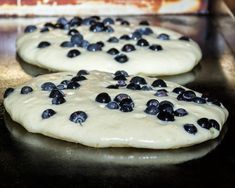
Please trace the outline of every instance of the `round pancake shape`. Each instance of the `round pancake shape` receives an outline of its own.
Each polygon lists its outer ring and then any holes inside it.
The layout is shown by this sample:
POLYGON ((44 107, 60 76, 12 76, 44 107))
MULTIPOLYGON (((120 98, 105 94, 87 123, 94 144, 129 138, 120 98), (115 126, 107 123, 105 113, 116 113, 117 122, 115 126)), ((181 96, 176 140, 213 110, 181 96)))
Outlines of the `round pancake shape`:
POLYGON ((8 88, 4 95, 4 105, 13 120, 17 122, 30 132, 36 133, 40 133, 47 136, 94 147, 127 147, 161 149, 167 149, 185 147, 200 143, 215 138, 219 135, 222 128, 228 116, 228 112, 219 100, 201 94, 174 83, 165 81, 160 79, 136 76, 130 76, 124 71, 118 71, 113 74, 99 71, 88 71, 82 70, 77 73, 71 72, 63 72, 39 76, 24 84, 15 88, 8 88))
POLYGON ((115 20, 111 18, 106 18, 99 20, 93 17, 83 19, 75 17, 70 20, 60 18, 54 23, 48 22, 37 26, 31 25, 26 27, 24 33, 16 40, 17 52, 21 59, 28 63, 54 71, 77 71, 81 69, 114 72, 118 70, 125 70, 131 74, 158 75, 173 75, 187 72, 191 70, 197 65, 200 60, 202 55, 198 44, 191 39, 174 31, 155 26, 148 25, 148 22, 141 22, 132 24, 125 20, 121 19, 115 20))

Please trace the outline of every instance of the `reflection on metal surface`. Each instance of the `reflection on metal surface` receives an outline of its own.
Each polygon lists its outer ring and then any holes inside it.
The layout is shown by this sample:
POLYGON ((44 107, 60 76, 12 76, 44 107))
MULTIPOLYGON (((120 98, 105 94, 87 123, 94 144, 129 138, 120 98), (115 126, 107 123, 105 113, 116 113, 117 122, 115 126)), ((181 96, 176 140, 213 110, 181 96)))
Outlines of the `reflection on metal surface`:
POLYGON ((41 157, 37 154, 40 153, 42 157, 40 160, 51 160, 52 162, 65 163, 77 163, 100 164, 115 164, 142 165, 153 165, 157 166, 177 164, 196 159, 200 158, 206 155, 216 148, 223 138, 227 129, 225 125, 224 128, 220 136, 216 139, 194 146, 186 148, 181 149, 169 150, 150 150, 146 149, 126 148, 105 148, 101 149, 88 147, 77 144, 62 141, 50 138, 37 134, 29 133, 21 126, 12 120, 8 114, 5 114, 4 118, 6 126, 13 137, 13 139, 21 144, 22 153, 26 152, 31 159, 41 157))

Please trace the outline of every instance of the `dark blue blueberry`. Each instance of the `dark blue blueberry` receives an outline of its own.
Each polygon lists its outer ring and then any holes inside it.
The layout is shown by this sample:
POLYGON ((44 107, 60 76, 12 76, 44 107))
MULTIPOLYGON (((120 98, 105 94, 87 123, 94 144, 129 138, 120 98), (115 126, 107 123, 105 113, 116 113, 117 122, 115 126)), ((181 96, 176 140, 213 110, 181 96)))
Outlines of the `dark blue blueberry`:
POLYGON ((96 22, 96 23, 90 26, 89 30, 93 32, 101 32, 105 31, 106 27, 105 27, 104 23, 100 22, 96 22))
POLYGON ((151 99, 145 104, 148 106, 154 106, 158 107, 159 105, 159 101, 155 99, 151 99))
POLYGON ((120 111, 125 112, 129 112, 133 111, 133 107, 132 106, 128 104, 125 104, 121 106, 120 111))
POLYGON ((121 25, 124 25, 129 26, 130 24, 128 21, 124 20, 122 20, 121 23, 121 25))
POLYGON ((97 21, 101 19, 100 16, 94 15, 89 18, 96 20, 97 20, 97 21))
POLYGON ((218 122, 216 120, 212 119, 210 119, 209 122, 211 126, 212 127, 218 130, 219 131, 220 130, 220 126, 218 122))
POLYGON ((123 81, 127 80, 125 76, 123 75, 118 75, 114 77, 113 80, 125 80, 123 81))
POLYGON ((57 89, 53 89, 53 91, 52 89, 49 95, 50 98, 60 97, 64 97, 65 96, 63 92, 57 89))
POLYGON ((63 80, 63 82, 62 80, 60 84, 67 85, 69 85, 67 84, 71 81, 67 80, 63 80))
POLYGON ((115 19, 117 20, 115 21, 119 22, 123 21, 123 19, 119 17, 115 19))
POLYGON ((56 85, 54 83, 50 82, 46 82, 41 85, 41 89, 44 91, 51 91, 56 88, 56 85))
POLYGON ((74 82, 72 81, 67 84, 67 89, 76 89, 80 87, 80 84, 78 82, 74 82))
POLYGON ((83 47, 81 48, 87 49, 87 47, 88 47, 90 43, 86 40, 82 40, 81 46, 79 47, 83 47))
POLYGON ((14 92, 14 88, 7 88, 4 93, 3 98, 7 98, 10 94, 14 92))
POLYGON ((146 91, 148 91, 153 90, 151 86, 145 85, 144 84, 141 88, 141 90, 146 91))
POLYGON ((101 41, 95 43, 98 44, 101 48, 105 46, 105 44, 101 41))
POLYGON ((186 41, 190 41, 190 38, 186 36, 183 36, 179 38, 179 40, 186 41))
POLYGON ((60 84, 55 87, 59 90, 63 90, 67 88, 67 85, 63 84, 60 84))
POLYGON ((151 49, 153 51, 159 51, 163 50, 163 49, 161 45, 154 44, 150 46, 149 49, 151 49))
POLYGON ((202 127, 202 128, 209 129, 212 127, 212 126, 207 118, 202 118, 197 121, 198 125, 202 127))
POLYGON ((60 17, 57 21, 57 23, 63 25, 67 25, 69 21, 64 17, 60 17))
POLYGON ((206 100, 200 97, 195 97, 191 100, 194 102, 200 104, 205 104, 206 102, 206 100))
POLYGON ((135 51, 137 49, 133 46, 135 45, 129 44, 127 44, 122 47, 122 51, 127 52, 135 51))
POLYGON ((168 94, 168 91, 164 89, 159 89, 159 91, 158 89, 154 95, 159 97, 163 97, 168 96, 167 92, 168 94))
POLYGON ((34 90, 29 86, 24 86, 23 88, 22 86, 21 93, 22 94, 27 94, 32 92, 34 90))
POLYGON ((125 40, 131 40, 131 37, 128 35, 123 35, 118 39, 125 40))
POLYGON ((50 31, 48 27, 44 27, 39 31, 42 33, 49 32, 50 31))
POLYGON ((121 100, 119 104, 122 108, 123 105, 130 105, 133 109, 134 107, 134 103, 132 99, 130 98, 126 98, 122 100, 121 100))
POLYGON ((169 101, 163 101, 159 103, 159 107, 158 107, 161 112, 167 112, 171 114, 173 114, 174 109, 173 111, 173 109, 174 105, 169 101))
POLYGON ((121 87, 123 87, 127 85, 125 81, 123 80, 118 80, 118 81, 117 85, 121 87))
POLYGON ((119 89, 119 86, 117 85, 110 85, 105 88, 112 89, 119 89))
POLYGON ((141 90, 141 86, 138 84, 135 83, 131 83, 126 86, 127 89, 136 90, 141 90))
POLYGON ((47 109, 43 111, 41 116, 43 120, 44 119, 47 119, 56 114, 56 112, 52 109, 47 109))
POLYGON ((177 93, 175 94, 180 94, 186 91, 185 90, 185 89, 181 87, 177 87, 173 89, 172 92, 177 93))
POLYGON ((140 84, 143 85, 147 84, 146 80, 142 77, 138 76, 136 76, 132 77, 132 79, 130 81, 130 83, 140 84))
POLYGON ((121 101, 125 99, 130 99, 132 98, 128 95, 123 93, 119 94, 114 98, 114 101, 118 103, 119 105, 121 101))
POLYGON ((77 72, 77 76, 85 75, 89 75, 89 72, 85 70, 80 70, 77 72))
POLYGON ((175 119, 174 120, 174 115, 166 111, 160 111, 157 116, 158 118, 159 119, 163 121, 174 121, 175 119))
POLYGON ((70 50, 67 54, 67 57, 72 58, 73 58, 80 55, 82 53, 80 51, 76 49, 74 49, 70 50))
POLYGON ((120 54, 118 55, 114 58, 117 62, 121 63, 125 63, 129 60, 127 56, 124 54, 120 54))
POLYGON ((54 29, 55 27, 55 25, 53 23, 49 22, 48 22, 44 24, 44 26, 50 28, 54 29))
POLYGON ((114 24, 114 20, 112 18, 108 17, 104 19, 103 22, 105 25, 109 25, 114 24))
POLYGON ((150 25, 148 21, 147 20, 143 20, 139 22, 139 25, 143 25, 146 26, 150 25))
POLYGON ((150 28, 148 27, 144 27, 146 28, 141 28, 137 30, 143 35, 148 35, 153 34, 153 30, 150 28))
POLYGON ((151 115, 157 115, 159 113, 159 109, 156 107, 158 106, 150 105, 148 106, 147 107, 144 112, 151 115))
POLYGON ((91 25, 92 25, 96 23, 96 20, 91 18, 84 18, 82 21, 82 25, 88 25, 86 26, 91 25))
POLYGON ((55 29, 64 29, 64 25, 57 23, 55 23, 54 26, 55 29))
POLYGON ((107 108, 112 109, 119 109, 119 104, 117 102, 113 101, 109 102, 106 106, 107 108))
POLYGON ((72 35, 70 40, 72 44, 77 46, 81 46, 83 40, 83 36, 79 33, 72 35))
POLYGON ((88 116, 85 112, 81 111, 77 111, 71 114, 69 119, 71 119, 69 120, 75 123, 79 123, 81 126, 81 123, 85 122, 88 117, 88 116))
POLYGON ((121 75, 125 75, 123 76, 128 77, 129 76, 127 72, 123 70, 119 70, 115 72, 114 75, 116 76, 121 75))
POLYGON ((74 44, 72 42, 68 41, 65 41, 61 43, 60 46, 62 47, 71 48, 69 47, 74 47, 74 44))
POLYGON ((138 31, 136 31, 131 34, 131 39, 136 40, 138 40, 142 38, 142 34, 138 31))
POLYGON ((72 27, 80 26, 82 22, 82 19, 80 17, 76 16, 74 17, 69 21, 69 25, 72 27))
POLYGON ((161 79, 156 79, 152 84, 153 87, 167 87, 167 84, 165 83, 166 82, 161 79))
POLYGON ((81 75, 77 76, 76 76, 71 79, 72 82, 77 82, 86 80, 88 79, 84 76, 81 75))
POLYGON ((159 34, 157 38, 161 40, 169 40, 170 38, 171 37, 167 34, 161 33, 163 34, 159 34))
POLYGON ((65 97, 56 97, 52 99, 52 104, 57 105, 59 105, 64 103, 67 101, 63 98, 65 97))
POLYGON ((183 126, 186 132, 190 133, 191 134, 196 134, 197 133, 197 129, 195 125, 191 124, 187 124, 183 125, 183 126))
POLYGON ((112 48, 108 50, 107 53, 111 55, 115 55, 119 54, 119 52, 116 48, 112 48))
POLYGON ((111 100, 111 98, 108 93, 102 92, 104 93, 101 93, 97 95, 95 100, 97 101, 95 102, 104 103, 109 103, 111 100))
POLYGON ((177 99, 179 100, 188 101, 192 101, 194 97, 195 99, 196 95, 195 92, 188 90, 178 95, 177 99))
POLYGON ((100 51, 102 50, 102 48, 99 44, 93 43, 88 45, 87 50, 91 52, 100 51))
POLYGON ((112 27, 108 25, 108 26, 105 27, 105 32, 109 33, 113 33, 114 31, 114 29, 112 27))
POLYGON ((174 112, 174 115, 178 117, 181 117, 187 115, 188 113, 185 109, 181 108, 178 109, 177 108, 174 112))
POLYGON ((50 43, 46 41, 43 41, 39 43, 37 47, 40 48, 45 48, 51 45, 50 43))
POLYGON ((137 45, 142 47, 149 46, 149 44, 147 40, 142 38, 143 39, 139 39, 136 44, 137 45))
POLYGON ((119 41, 120 40, 116 37, 110 37, 107 41, 107 42, 112 43, 118 43, 119 41))
POLYGON ((220 101, 217 99, 213 98, 209 98, 208 97, 207 102, 209 102, 220 107, 221 105, 220 101))
POLYGON ((80 34, 78 30, 74 29, 73 29, 69 30, 70 31, 66 34, 71 36, 75 35, 80 34))
POLYGON ((29 25, 25 28, 24 32, 26 33, 30 33, 33 32, 37 30, 37 27, 34 25, 29 25))

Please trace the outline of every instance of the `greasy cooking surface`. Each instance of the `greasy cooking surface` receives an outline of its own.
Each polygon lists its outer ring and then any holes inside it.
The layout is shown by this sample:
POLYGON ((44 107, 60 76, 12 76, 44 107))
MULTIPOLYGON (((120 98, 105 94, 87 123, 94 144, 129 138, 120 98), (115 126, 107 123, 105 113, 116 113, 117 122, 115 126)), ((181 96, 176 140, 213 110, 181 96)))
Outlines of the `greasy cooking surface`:
MULTIPOLYGON (((132 150, 119 150, 113 149, 105 150, 91 149, 72 144, 45 138, 41 136, 31 134, 18 127, 6 115, 5 122, 1 116, 0 125, 0 187, 19 186, 31 187, 36 186, 50 185, 55 187, 62 186, 82 186, 125 187, 138 187, 158 185, 180 187, 198 187, 203 183, 207 186, 233 187, 235 180, 234 166, 235 167, 233 143, 235 131, 234 125, 235 109, 235 70, 233 48, 234 40, 230 32, 234 27, 234 23, 225 18, 216 19, 214 18, 187 16, 177 17, 162 16, 164 17, 150 18, 156 24, 176 30, 190 36, 200 44, 204 55, 200 65, 188 74, 175 77, 167 77, 171 81, 175 81, 180 82, 187 87, 203 92, 208 92, 223 102, 230 112, 230 116, 225 126, 228 130, 223 139, 221 137, 213 142, 208 143, 184 150, 179 150, 166 152, 158 151, 132 150), (220 24, 226 22, 226 27, 222 28, 220 24)), ((34 75, 48 71, 27 66, 23 62, 20 66, 16 61, 14 43, 17 32, 21 32, 25 21, 21 19, 10 19, 6 20, 0 19, 0 90, 11 85, 16 85, 27 80, 34 75)), ((34 20, 25 20, 26 24, 38 22, 38 18, 34 20)))

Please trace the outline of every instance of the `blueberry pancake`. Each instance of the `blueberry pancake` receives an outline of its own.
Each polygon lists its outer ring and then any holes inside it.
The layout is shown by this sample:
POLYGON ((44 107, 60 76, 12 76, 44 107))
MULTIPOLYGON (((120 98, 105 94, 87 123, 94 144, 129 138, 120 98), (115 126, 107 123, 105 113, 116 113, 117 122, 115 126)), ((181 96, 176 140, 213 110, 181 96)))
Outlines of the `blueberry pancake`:
POLYGON ((89 71, 81 70, 77 73, 71 72, 63 72, 39 76, 24 84, 15 88, 9 88, 5 91, 4 98, 4 105, 13 120, 19 123, 30 132, 43 134, 52 137, 93 147, 128 147, 162 149, 166 149, 184 147, 200 143, 218 136, 228 116, 228 112, 219 100, 201 94, 174 83, 165 81, 161 79, 151 78, 136 76, 130 76, 126 71, 118 71, 113 74, 97 71, 89 71))
POLYGON ((75 17, 69 20, 65 18, 59 18, 55 23, 49 22, 39 25, 30 25, 25 28, 24 33, 17 39, 17 52, 21 59, 28 63, 54 71, 76 71, 81 69, 114 72, 118 70, 125 70, 131 74, 156 75, 173 75, 188 72, 198 63, 201 58, 201 51, 197 43, 188 37, 167 29, 155 26, 151 26, 148 21, 142 21, 138 23, 131 23, 125 19, 102 18, 95 16, 85 18, 75 17))

